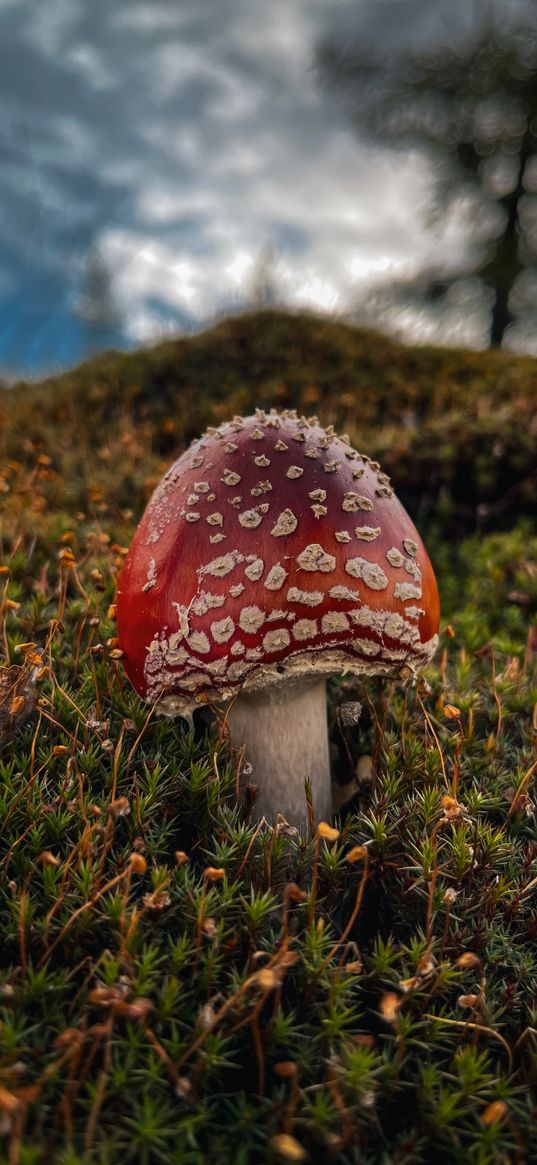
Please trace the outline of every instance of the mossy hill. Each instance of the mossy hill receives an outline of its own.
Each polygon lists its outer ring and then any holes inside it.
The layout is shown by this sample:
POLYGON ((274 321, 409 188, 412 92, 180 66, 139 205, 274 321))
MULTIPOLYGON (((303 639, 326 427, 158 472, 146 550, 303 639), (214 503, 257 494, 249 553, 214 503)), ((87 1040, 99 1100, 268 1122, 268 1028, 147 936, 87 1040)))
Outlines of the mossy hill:
MULTIPOLYGON (((531 358, 509 357, 497 351, 481 353, 445 349, 405 347, 379 335, 320 318, 271 312, 228 319, 207 333, 164 343, 132 354, 108 353, 39 386, 19 386, 7 393, 0 410, 6 454, 19 456, 21 436, 41 447, 45 435, 60 470, 70 446, 77 462, 107 481, 113 501, 123 486, 121 472, 107 477, 99 463, 109 450, 116 459, 118 439, 125 444, 131 431, 137 436, 146 469, 154 457, 171 457, 205 428, 235 413, 248 413, 256 407, 294 407, 348 432, 353 443, 381 461, 386 472, 392 474, 403 502, 424 520, 441 509, 442 518, 455 532, 509 523, 523 509, 536 510, 537 363, 531 358)), ((67 460, 68 471, 77 469, 67 460)))
POLYGON ((327 320, 272 312, 224 321, 208 333, 126 355, 110 353, 40 385, 19 385, 0 396, 0 1157, 8 1165, 258 1165, 297 1161, 343 1165, 526 1165, 537 1160, 537 816, 535 787, 537 751, 537 362, 505 355, 407 347, 327 320), (334 776, 350 799, 336 821, 340 834, 309 837, 255 827, 236 793, 248 780, 223 734, 199 718, 193 730, 150 714, 124 679, 115 633, 113 599, 118 571, 147 496, 168 463, 206 426, 257 407, 294 407, 348 432, 353 444, 380 460, 429 544, 442 595, 443 629, 439 653, 419 684, 335 680, 329 693, 334 776), (346 728, 340 706, 351 700, 363 704, 358 724, 346 728))

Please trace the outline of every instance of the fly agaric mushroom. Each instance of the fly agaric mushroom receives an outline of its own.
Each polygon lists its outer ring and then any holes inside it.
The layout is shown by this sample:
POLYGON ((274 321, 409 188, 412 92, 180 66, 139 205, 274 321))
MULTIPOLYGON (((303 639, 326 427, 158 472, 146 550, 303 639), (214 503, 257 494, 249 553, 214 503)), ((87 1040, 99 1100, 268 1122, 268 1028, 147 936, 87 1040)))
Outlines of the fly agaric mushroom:
POLYGON ((293 825, 306 821, 304 779, 310 777, 316 814, 325 819, 332 813, 326 706, 326 677, 340 673, 397 677, 414 672, 431 658, 438 642, 439 600, 433 569, 417 531, 377 463, 352 449, 348 438, 290 411, 279 414, 257 410, 255 416, 233 419, 195 441, 167 472, 148 504, 123 566, 117 598, 118 633, 127 673, 139 694, 169 714, 189 715, 201 702, 226 703, 232 740, 245 748, 259 792, 255 810, 273 821, 278 811, 293 825))

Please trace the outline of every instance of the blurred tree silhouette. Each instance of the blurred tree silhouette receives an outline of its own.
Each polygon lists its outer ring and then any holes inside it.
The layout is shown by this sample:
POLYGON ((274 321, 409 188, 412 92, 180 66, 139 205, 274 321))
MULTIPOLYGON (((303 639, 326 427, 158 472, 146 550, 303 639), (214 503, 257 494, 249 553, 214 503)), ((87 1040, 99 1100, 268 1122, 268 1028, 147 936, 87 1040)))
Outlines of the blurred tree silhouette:
POLYGON ((480 5, 464 41, 460 30, 450 39, 417 49, 406 47, 378 53, 368 47, 341 46, 334 40, 322 42, 317 53, 321 80, 342 96, 357 130, 366 140, 398 150, 423 149, 434 162, 436 177, 436 210, 452 211, 468 192, 476 199, 480 231, 488 245, 475 247, 467 267, 489 285, 493 294, 490 334, 491 345, 501 345, 507 332, 522 331, 534 320, 537 309, 537 70, 537 12, 534 7, 501 12, 488 5, 485 13, 480 5))
POLYGON ((121 316, 113 295, 112 277, 106 260, 97 248, 89 253, 83 273, 81 293, 76 302, 73 312, 84 322, 86 335, 86 354, 89 355, 118 345, 118 339, 121 334, 121 316))
POLYGON ((248 298, 254 308, 261 309, 275 306, 278 301, 275 267, 276 259, 274 249, 270 243, 265 243, 261 248, 255 261, 252 273, 248 298))

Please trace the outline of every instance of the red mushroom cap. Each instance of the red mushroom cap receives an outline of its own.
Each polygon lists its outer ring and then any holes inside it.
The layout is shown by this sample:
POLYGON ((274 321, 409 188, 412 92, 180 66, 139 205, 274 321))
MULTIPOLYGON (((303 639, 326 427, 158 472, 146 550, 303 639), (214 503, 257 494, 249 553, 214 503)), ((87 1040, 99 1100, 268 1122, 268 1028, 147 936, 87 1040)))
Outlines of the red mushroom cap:
POLYGON ((397 675, 426 663, 435 651, 439 621, 439 598, 432 566, 416 529, 377 464, 351 448, 348 438, 321 427, 317 419, 257 411, 254 417, 236 418, 198 439, 168 470, 149 502, 124 563, 117 598, 118 633, 127 672, 138 693, 148 700, 163 699, 170 709, 186 712, 202 700, 228 698, 241 690, 256 690, 286 678, 340 673, 397 675))

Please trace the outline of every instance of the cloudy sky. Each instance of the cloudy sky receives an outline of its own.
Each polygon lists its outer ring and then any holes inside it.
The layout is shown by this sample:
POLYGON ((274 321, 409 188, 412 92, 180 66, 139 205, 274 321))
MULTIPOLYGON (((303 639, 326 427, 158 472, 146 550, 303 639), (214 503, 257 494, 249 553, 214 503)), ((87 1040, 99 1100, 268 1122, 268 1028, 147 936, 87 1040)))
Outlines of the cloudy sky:
POLYGON ((82 317, 88 275, 97 254, 111 271, 117 313, 111 341, 128 347, 176 330, 195 329, 222 312, 250 303, 262 256, 270 253, 271 277, 282 302, 341 314, 353 309, 376 280, 408 275, 443 255, 456 265, 466 245, 460 221, 433 221, 428 213, 429 177, 422 158, 371 151, 359 142, 334 95, 319 83, 314 52, 325 35, 378 39, 432 37, 443 22, 443 0, 209 0, 0 0, 0 375, 34 374, 73 364, 88 351, 88 328, 82 317))

